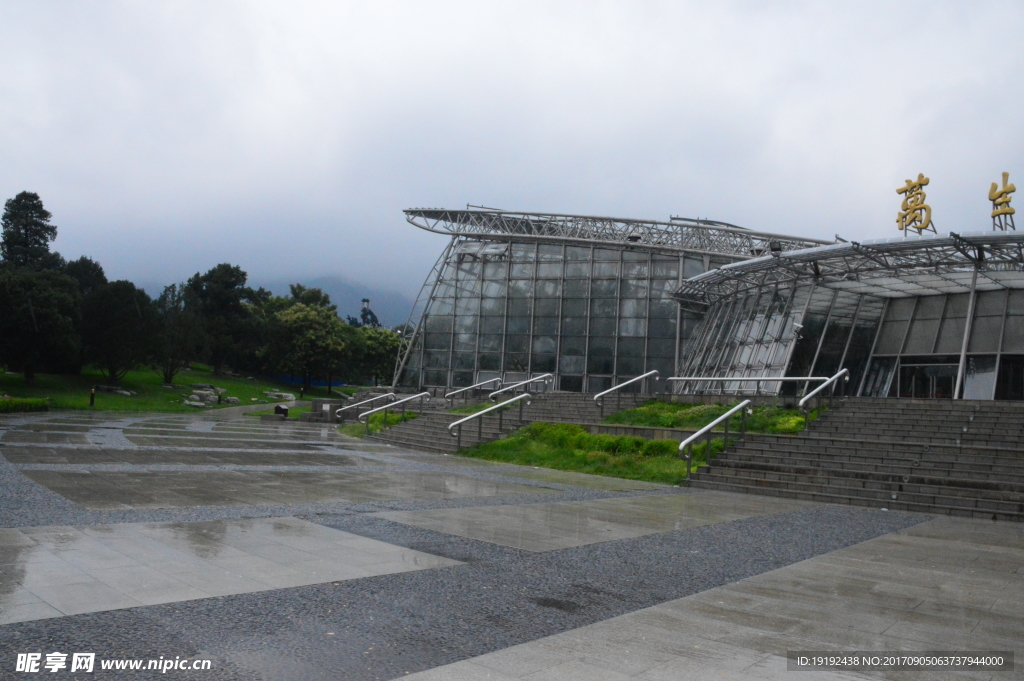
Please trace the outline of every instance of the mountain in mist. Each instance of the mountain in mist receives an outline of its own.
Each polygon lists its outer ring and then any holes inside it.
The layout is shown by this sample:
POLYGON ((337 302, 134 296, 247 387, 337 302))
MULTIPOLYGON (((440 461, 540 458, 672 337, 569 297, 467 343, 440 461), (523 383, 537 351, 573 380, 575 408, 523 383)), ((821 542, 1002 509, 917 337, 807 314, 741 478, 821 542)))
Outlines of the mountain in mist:
POLYGON ((279 296, 289 296, 289 284, 299 283, 308 288, 319 288, 329 295, 332 303, 338 306, 338 314, 343 318, 350 316, 358 318, 361 308, 361 299, 366 298, 370 299, 370 305, 383 326, 391 328, 406 322, 414 301, 409 297, 401 293, 373 288, 334 277, 323 277, 301 278, 285 280, 281 279, 268 280, 253 278, 248 284, 254 288, 262 287, 279 296))

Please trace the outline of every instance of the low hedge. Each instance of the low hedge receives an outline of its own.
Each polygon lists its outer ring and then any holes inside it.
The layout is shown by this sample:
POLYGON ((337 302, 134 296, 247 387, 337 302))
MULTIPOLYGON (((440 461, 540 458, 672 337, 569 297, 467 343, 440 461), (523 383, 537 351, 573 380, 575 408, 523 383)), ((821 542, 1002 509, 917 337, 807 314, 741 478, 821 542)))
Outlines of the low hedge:
POLYGON ((29 412, 48 411, 48 401, 44 398, 0 398, 0 413, 29 412))

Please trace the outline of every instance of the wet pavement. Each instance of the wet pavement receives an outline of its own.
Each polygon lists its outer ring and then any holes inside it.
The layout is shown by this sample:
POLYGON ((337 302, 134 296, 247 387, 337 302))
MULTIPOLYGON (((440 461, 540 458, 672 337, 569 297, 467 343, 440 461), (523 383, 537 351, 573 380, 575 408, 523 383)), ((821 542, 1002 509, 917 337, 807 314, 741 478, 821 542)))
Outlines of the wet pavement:
MULTIPOLYGON (((428 454, 368 444, 317 424, 270 423, 227 410, 193 415, 57 413, 0 417, 0 678, 24 678, 14 670, 17 653, 95 652, 98 659, 174 657, 211 660, 212 668, 193 677, 213 679, 463 679, 778 678, 786 674, 787 650, 1011 650, 1024 639, 1024 533, 1021 525, 943 518, 704 491, 428 454)), ((814 673, 807 678, 1024 678, 1020 672, 814 673)), ((192 672, 134 672, 127 678, 193 678, 192 672)), ((81 678, 118 676, 100 669, 81 678)))

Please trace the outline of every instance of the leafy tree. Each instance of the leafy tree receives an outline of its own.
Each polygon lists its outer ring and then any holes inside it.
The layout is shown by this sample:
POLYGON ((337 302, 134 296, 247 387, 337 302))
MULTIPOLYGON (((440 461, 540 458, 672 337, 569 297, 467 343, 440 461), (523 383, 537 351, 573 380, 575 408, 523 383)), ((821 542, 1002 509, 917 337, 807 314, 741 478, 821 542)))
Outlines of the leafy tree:
POLYGON ((3 215, 0 221, 2 228, 2 241, 0 241, 0 255, 7 265, 18 267, 31 267, 37 269, 55 269, 63 266, 63 259, 56 253, 50 254, 49 243, 55 239, 57 234, 57 227, 49 222, 52 215, 44 207, 38 194, 24 191, 13 198, 6 201, 3 215))
POLYGON ((374 385, 392 381, 399 352, 404 346, 404 342, 398 334, 391 330, 378 327, 364 326, 359 329, 364 339, 364 355, 362 364, 367 375, 374 380, 374 385))
POLYGON ((79 340, 78 331, 80 295, 74 279, 54 271, 36 271, 26 268, 0 268, 0 362, 24 373, 26 383, 33 384, 37 372, 47 367, 61 366, 70 357, 77 358, 79 354, 79 340))
POLYGON ((337 306, 331 303, 329 295, 325 293, 319 288, 307 288, 300 284, 293 284, 289 286, 292 300, 295 303, 301 303, 308 306, 325 308, 333 312, 337 312, 337 306))
POLYGON ((176 285, 172 284, 166 287, 155 303, 157 334, 155 341, 153 358, 165 384, 172 384, 176 374, 197 356, 202 346, 202 324, 197 311, 198 306, 192 293, 184 284, 176 285))
POLYGON ((82 336, 85 359, 96 364, 111 383, 117 383, 128 372, 148 360, 152 353, 157 331, 157 322, 153 303, 145 291, 136 288, 132 282, 121 280, 100 286, 82 300, 82 336))
POLYGON ((277 351, 281 368, 302 377, 304 390, 308 390, 314 375, 326 373, 345 348, 343 337, 343 324, 334 312, 326 308, 297 303, 275 315, 277 351))
POLYGON ((254 292, 246 287, 247 275, 240 267, 227 264, 219 264, 203 275, 196 273, 186 284, 189 293, 195 297, 206 340, 210 363, 215 373, 219 373, 228 362, 240 356, 244 339, 253 331, 249 325, 251 310, 245 305, 246 300, 254 296, 254 292))
POLYGON ((67 263, 64 269, 64 273, 78 281, 80 293, 85 297, 101 286, 108 283, 104 270, 99 263, 83 255, 79 259, 67 263))

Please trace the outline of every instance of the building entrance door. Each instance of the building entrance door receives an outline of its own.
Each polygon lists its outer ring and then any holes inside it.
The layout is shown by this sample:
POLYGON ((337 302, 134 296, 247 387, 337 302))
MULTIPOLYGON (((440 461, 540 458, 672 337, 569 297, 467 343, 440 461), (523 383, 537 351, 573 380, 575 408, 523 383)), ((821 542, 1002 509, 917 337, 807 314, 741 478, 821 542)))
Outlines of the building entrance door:
POLYGON ((923 398, 939 398, 952 399, 958 370, 958 364, 930 364, 924 365, 900 363, 899 392, 900 397, 923 398))

